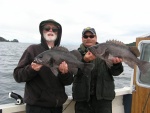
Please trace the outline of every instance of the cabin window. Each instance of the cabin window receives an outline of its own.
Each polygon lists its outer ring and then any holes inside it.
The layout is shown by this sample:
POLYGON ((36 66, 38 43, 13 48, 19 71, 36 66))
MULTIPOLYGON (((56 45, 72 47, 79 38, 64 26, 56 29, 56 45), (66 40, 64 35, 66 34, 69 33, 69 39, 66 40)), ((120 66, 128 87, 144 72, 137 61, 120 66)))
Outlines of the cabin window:
MULTIPOLYGON (((140 42, 139 45, 139 49, 141 54, 140 55, 140 60, 146 61, 150 62, 150 41, 149 40, 145 41, 147 40, 144 40, 140 42)), ((142 74, 139 70, 138 68, 137 72, 138 76, 137 74, 137 83, 140 87, 141 86, 145 87, 150 88, 150 69, 149 69, 147 74, 142 74)))

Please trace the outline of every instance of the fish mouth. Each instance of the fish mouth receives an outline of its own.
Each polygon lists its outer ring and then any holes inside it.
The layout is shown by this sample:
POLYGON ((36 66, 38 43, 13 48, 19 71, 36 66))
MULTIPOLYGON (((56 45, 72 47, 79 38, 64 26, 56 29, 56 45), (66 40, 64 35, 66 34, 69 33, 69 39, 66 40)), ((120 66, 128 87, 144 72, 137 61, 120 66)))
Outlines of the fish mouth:
POLYGON ((38 64, 42 64, 43 63, 42 60, 41 60, 37 58, 35 58, 33 62, 38 64))

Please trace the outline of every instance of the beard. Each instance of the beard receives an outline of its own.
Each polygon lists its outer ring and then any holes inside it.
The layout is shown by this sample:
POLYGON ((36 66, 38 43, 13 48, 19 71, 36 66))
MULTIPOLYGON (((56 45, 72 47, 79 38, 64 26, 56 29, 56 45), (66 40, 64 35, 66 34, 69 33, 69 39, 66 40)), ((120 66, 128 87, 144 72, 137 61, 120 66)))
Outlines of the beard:
POLYGON ((43 35, 46 41, 50 42, 54 42, 57 38, 57 35, 55 34, 52 35, 54 36, 49 36, 48 33, 44 33, 43 35))

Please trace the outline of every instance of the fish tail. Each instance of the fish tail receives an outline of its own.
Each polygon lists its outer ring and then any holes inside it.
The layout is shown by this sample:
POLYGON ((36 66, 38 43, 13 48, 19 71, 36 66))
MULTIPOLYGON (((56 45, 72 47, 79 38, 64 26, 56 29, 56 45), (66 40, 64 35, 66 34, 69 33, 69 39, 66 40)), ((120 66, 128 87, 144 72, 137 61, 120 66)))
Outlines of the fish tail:
POLYGON ((143 61, 138 65, 140 72, 141 70, 141 73, 145 74, 149 72, 150 70, 150 62, 144 61, 143 61))

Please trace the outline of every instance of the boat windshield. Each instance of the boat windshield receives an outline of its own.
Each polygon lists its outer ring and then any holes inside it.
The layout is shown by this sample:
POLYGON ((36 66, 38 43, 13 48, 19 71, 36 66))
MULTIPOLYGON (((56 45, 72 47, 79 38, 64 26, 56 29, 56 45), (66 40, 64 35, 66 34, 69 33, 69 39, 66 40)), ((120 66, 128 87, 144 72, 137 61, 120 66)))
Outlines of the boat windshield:
MULTIPOLYGON (((140 60, 146 61, 150 62, 150 40, 141 40, 143 41, 139 42, 138 48, 139 48, 141 54, 140 55, 140 60)), ((146 74, 142 74, 139 70, 138 68, 137 70, 137 79, 136 80, 138 85, 143 87, 150 88, 150 68, 146 74)))

